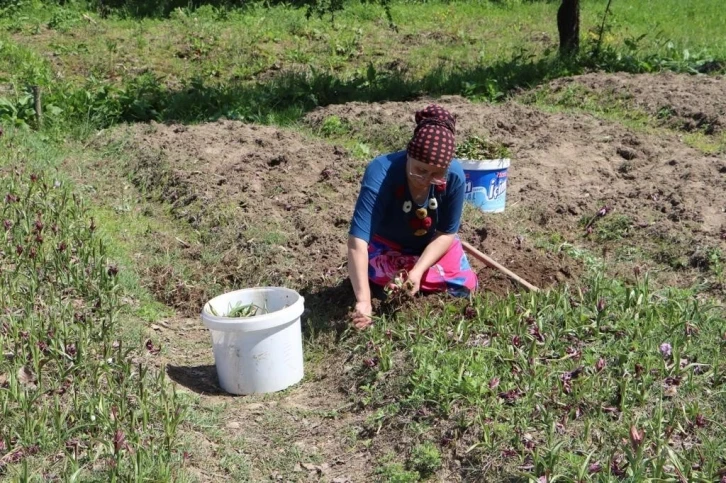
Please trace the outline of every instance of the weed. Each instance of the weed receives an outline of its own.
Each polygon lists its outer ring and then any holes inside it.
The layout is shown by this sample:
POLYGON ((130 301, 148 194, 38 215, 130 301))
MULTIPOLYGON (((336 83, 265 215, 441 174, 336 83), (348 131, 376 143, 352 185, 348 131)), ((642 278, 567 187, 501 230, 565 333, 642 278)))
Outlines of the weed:
POLYGON ((401 462, 390 461, 385 463, 378 469, 377 473, 381 481, 385 483, 414 483, 420 481, 421 476, 415 471, 407 470, 401 462))
MULTIPOLYGON (((222 316, 230 318, 246 318, 265 314, 267 310, 252 303, 246 304, 238 303, 230 308, 230 310, 222 316)), ((215 316, 220 316, 211 304, 206 305, 210 313, 215 316)))
POLYGON ((436 472, 441 466, 441 456, 437 446, 430 442, 428 442, 415 446, 412 450, 408 464, 411 469, 418 472, 422 478, 426 478, 436 472))
POLYGON ((628 216, 622 215, 614 215, 603 219, 598 223, 597 223, 594 231, 596 240, 601 242, 608 241, 616 241, 628 236, 628 235, 632 228, 633 222, 628 216))
POLYGON ((479 136, 474 135, 469 137, 462 143, 457 146, 456 155, 460 159, 483 160, 509 158, 511 155, 510 150, 505 146, 499 143, 495 143, 484 139, 479 136))
POLYGON ((347 122, 342 120, 337 116, 328 116, 323 122, 320 128, 321 133, 325 136, 341 136, 346 134, 350 131, 350 127, 347 122))

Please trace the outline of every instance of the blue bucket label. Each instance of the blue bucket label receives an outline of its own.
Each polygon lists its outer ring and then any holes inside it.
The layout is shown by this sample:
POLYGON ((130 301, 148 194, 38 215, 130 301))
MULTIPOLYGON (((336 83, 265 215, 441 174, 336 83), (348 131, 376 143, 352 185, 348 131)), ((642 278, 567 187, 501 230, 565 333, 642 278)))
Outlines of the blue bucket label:
POLYGON ((481 171, 465 170, 466 181, 465 192, 465 199, 481 210, 487 212, 500 212, 504 210, 505 206, 507 179, 507 169, 481 171))

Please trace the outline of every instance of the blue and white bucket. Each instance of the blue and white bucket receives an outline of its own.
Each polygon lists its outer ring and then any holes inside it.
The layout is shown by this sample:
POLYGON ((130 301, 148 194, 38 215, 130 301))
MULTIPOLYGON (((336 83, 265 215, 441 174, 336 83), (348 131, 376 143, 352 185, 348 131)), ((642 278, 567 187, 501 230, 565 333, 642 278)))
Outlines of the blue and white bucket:
POLYGON ((466 181, 465 190, 465 200, 471 203, 483 212, 504 212, 505 205, 508 170, 510 163, 510 158, 489 160, 459 160, 465 172, 466 181))

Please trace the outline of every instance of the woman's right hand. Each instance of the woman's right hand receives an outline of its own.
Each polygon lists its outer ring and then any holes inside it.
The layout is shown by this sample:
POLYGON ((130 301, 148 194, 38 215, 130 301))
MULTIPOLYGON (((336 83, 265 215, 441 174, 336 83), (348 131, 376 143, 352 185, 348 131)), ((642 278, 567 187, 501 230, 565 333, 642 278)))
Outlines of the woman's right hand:
POLYGON ((353 314, 351 315, 352 323, 356 329, 362 330, 368 327, 372 324, 372 307, 371 302, 357 302, 353 314))

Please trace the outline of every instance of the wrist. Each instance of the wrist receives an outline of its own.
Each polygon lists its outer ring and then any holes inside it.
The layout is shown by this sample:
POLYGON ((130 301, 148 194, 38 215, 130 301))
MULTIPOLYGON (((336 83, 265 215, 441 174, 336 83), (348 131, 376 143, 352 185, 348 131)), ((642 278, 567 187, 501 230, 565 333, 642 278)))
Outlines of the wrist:
POLYGON ((409 277, 412 278, 421 278, 426 269, 422 266, 416 265, 408 272, 409 277))

